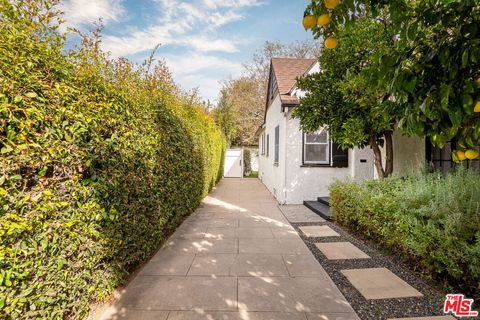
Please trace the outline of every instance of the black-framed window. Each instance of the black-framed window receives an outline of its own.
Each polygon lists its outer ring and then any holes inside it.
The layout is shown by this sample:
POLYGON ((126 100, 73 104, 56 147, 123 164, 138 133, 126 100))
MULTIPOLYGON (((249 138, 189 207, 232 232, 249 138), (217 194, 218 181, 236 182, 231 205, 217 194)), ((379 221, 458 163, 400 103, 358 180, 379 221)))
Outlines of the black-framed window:
POLYGON ((330 164, 330 144, 329 135, 327 129, 322 128, 314 132, 308 133, 304 133, 303 142, 303 160, 304 164, 319 164, 326 165, 330 164))
POLYGON ((268 158, 269 154, 269 134, 267 134, 266 137, 266 155, 268 158))
MULTIPOLYGON (((427 137, 426 142, 426 160, 432 165, 433 169, 440 172, 445 175, 456 167, 457 163, 454 162, 452 158, 452 151, 461 149, 456 140, 457 139, 452 139, 451 141, 447 142, 443 148, 439 148, 432 145, 429 139, 427 137)), ((461 162, 466 168, 470 168, 474 169, 480 173, 480 158, 472 160, 466 160, 461 162)), ((480 148, 477 148, 478 151, 480 148)))
POLYGON ((279 163, 279 127, 278 124, 275 128, 274 143, 274 163, 277 164, 279 163))

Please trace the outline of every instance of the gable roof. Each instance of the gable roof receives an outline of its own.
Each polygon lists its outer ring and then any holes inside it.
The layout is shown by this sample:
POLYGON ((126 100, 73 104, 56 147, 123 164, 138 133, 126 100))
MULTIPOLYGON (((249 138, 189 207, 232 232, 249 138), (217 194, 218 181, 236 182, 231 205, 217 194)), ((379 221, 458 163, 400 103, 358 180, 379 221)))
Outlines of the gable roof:
POLYGON ((308 72, 317 61, 316 59, 288 58, 272 58, 271 63, 271 67, 275 78, 282 103, 290 105, 294 104, 298 104, 298 98, 290 95, 291 90, 293 89, 296 83, 296 78, 303 75, 308 72))

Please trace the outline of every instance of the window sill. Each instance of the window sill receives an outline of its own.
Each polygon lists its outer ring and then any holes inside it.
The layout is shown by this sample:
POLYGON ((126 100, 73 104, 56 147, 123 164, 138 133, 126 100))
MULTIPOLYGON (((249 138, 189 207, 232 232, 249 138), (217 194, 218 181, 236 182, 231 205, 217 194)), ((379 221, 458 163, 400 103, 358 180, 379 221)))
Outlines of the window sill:
POLYGON ((300 165, 300 167, 331 167, 331 165, 329 164, 304 164, 300 165))

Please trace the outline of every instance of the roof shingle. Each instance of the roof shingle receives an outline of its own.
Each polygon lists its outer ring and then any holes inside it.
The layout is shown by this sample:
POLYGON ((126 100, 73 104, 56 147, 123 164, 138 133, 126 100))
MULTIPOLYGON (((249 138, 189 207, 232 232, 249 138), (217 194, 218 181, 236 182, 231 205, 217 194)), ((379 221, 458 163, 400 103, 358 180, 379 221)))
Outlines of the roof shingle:
POLYGON ((305 74, 313 65, 317 60, 315 59, 286 58, 285 58, 272 58, 272 67, 274 72, 278 87, 281 98, 289 99, 285 96, 290 94, 291 89, 295 86, 296 82, 296 78, 305 74))

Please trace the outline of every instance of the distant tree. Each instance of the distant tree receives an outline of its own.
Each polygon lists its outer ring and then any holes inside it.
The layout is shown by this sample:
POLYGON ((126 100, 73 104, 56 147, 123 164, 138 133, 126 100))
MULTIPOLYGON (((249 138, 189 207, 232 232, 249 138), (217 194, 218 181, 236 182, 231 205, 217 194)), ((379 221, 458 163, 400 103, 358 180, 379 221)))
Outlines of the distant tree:
POLYGON ((318 57, 319 51, 319 43, 316 41, 299 41, 286 44, 276 41, 272 42, 268 41, 264 43, 263 47, 255 52, 251 60, 243 65, 243 72, 241 77, 225 81, 220 92, 220 96, 217 108, 214 111, 217 122, 224 128, 224 132, 232 145, 257 145, 258 142, 255 137, 255 132, 263 121, 265 108, 266 95, 270 64, 271 57, 282 57, 313 58, 318 57))
POLYGON ((370 76, 371 72, 378 67, 378 61, 375 57, 389 52, 393 46, 393 30, 378 20, 364 18, 357 22, 355 28, 343 28, 338 31, 339 44, 336 50, 324 50, 319 59, 321 72, 309 75, 300 79, 297 84, 299 88, 306 92, 306 96, 302 98, 299 106, 294 109, 294 116, 299 118, 302 128, 307 131, 315 131, 321 126, 328 127, 331 139, 344 148, 361 147, 370 146, 374 153, 375 164, 378 175, 382 178, 391 175, 393 171, 393 149, 392 134, 397 122, 399 106, 383 88, 375 83, 370 76), (386 153, 385 168, 382 159, 381 146, 385 147, 386 153))

